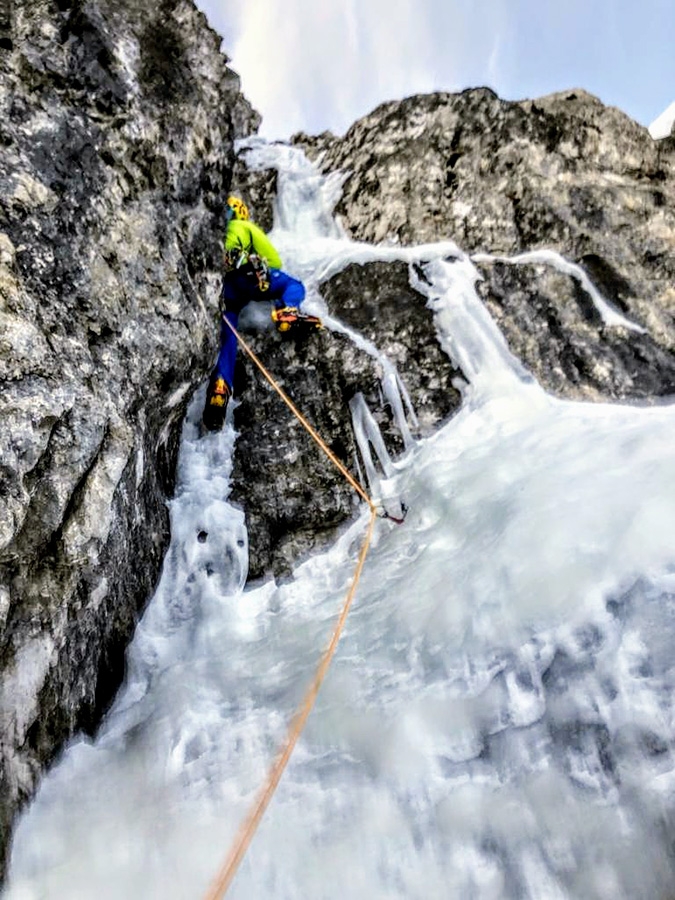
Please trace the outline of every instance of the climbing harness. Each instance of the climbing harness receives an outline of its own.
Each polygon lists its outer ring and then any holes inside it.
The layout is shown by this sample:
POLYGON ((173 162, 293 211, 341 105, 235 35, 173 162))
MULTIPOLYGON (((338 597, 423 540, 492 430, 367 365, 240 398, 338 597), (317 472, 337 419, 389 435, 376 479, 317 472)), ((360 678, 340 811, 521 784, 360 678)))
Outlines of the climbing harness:
POLYGON ((265 259, 250 249, 233 248, 225 251, 224 256, 224 265, 226 272, 236 272, 248 277, 255 277, 260 292, 268 291, 270 285, 269 278, 269 267, 265 259))
POLYGON ((241 826, 222 867, 205 896, 204 900, 220 900, 225 895, 248 848, 263 815, 274 793, 312 709, 342 633, 361 575, 372 537, 375 521, 378 517, 387 518, 398 524, 403 524, 407 510, 402 503, 403 518, 399 519, 379 509, 372 499, 335 455, 274 379, 256 355, 229 321, 224 319, 240 345, 286 404, 331 461, 370 508, 370 517, 352 581, 330 641, 322 656, 312 682, 290 723, 285 742, 281 748, 264 784, 241 826))
POLYGON ((249 254, 248 258, 258 283, 258 287, 261 292, 264 292, 268 290, 270 285, 269 280, 269 268, 265 259, 257 254, 249 254))

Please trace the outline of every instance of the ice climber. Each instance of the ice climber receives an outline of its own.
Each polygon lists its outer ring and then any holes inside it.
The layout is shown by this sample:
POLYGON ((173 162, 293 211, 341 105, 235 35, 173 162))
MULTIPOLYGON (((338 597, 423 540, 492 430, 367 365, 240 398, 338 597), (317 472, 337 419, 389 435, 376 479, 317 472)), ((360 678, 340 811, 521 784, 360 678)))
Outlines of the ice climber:
POLYGON ((301 314, 299 308, 305 296, 305 289, 303 283, 281 270, 282 263, 279 254, 264 232, 250 220, 247 205, 240 199, 231 195, 227 201, 227 228, 224 240, 224 274, 221 298, 223 302, 223 318, 220 335, 221 346, 217 362, 210 378, 203 415, 203 423, 208 430, 215 431, 222 427, 228 402, 232 393, 237 341, 225 320, 236 329, 240 312, 250 301, 269 299, 272 304, 271 316, 280 331, 287 331, 300 320, 320 325, 319 319, 301 314))

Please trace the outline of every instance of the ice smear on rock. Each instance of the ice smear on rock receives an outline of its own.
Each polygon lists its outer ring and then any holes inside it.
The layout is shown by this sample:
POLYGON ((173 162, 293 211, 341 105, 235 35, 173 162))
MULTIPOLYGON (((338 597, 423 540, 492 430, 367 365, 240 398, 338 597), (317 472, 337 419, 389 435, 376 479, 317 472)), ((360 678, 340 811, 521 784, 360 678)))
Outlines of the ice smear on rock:
POLYGON ((604 324, 611 327, 620 327, 642 334, 646 333, 646 329, 638 325, 617 311, 600 293, 582 267, 567 260, 558 253, 552 250, 537 250, 523 253, 510 257, 480 253, 472 255, 472 259, 477 262, 499 262, 512 265, 525 264, 541 264, 550 265, 562 273, 573 277, 590 297, 604 324))

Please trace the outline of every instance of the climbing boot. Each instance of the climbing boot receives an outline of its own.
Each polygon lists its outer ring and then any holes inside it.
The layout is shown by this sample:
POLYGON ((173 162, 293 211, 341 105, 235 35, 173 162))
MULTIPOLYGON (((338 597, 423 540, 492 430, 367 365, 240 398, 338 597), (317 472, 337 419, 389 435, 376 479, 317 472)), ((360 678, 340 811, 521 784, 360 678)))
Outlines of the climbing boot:
POLYGON ((219 431, 222 427, 224 423, 226 411, 231 392, 229 387, 222 377, 212 377, 207 391, 206 400, 202 418, 203 423, 206 429, 210 431, 219 431))
POLYGON ((303 313, 296 307, 287 306, 280 309, 273 308, 271 314, 272 319, 276 325, 278 331, 282 333, 300 329, 320 329, 324 327, 319 317, 303 313))

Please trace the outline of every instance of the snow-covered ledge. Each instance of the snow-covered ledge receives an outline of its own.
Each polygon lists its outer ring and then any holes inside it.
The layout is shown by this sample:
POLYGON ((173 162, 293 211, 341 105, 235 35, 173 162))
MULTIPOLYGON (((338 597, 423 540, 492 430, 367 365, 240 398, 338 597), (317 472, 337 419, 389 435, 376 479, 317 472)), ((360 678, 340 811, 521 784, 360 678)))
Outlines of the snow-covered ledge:
POLYGON ((652 122, 648 129, 653 139, 656 140, 664 139, 670 136, 675 119, 675 101, 671 105, 652 122))

